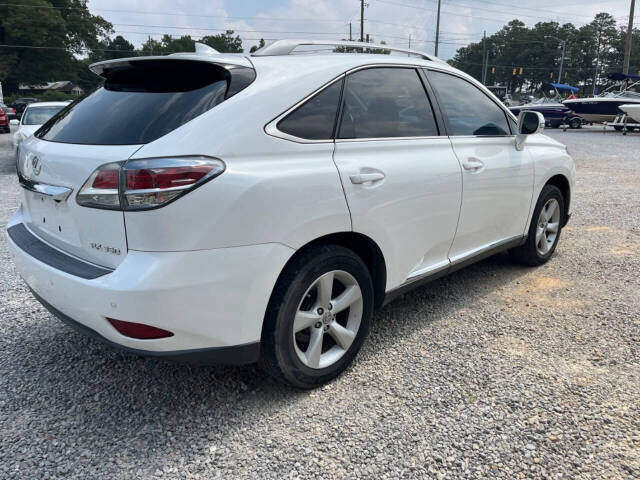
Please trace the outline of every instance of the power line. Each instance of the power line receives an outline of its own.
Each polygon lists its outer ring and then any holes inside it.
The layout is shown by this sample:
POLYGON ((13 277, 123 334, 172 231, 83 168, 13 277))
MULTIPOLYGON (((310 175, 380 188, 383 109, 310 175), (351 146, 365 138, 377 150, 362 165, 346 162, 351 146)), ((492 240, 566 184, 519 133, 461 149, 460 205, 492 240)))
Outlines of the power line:
POLYGON ((226 28, 219 29, 219 28, 196 27, 187 25, 183 26, 154 25, 142 24, 128 24, 114 23, 113 25, 119 26, 132 27, 154 28, 175 29, 210 31, 218 31, 223 32, 230 31, 242 33, 272 33, 295 34, 327 35, 344 35, 346 32, 320 32, 298 31, 281 31, 259 30, 238 30, 226 28))
MULTIPOLYGON (((526 10, 539 12, 541 9, 540 7, 536 8, 524 7, 516 4, 508 3, 497 2, 493 0, 475 0, 475 1, 484 3, 492 5, 496 5, 505 6, 521 10, 526 10)), ((545 9, 544 11, 550 13, 560 15, 568 15, 581 17, 588 18, 593 18, 589 15, 580 14, 572 12, 571 13, 548 10, 545 9)), ((468 8, 477 8, 477 6, 470 7, 468 8)), ((545 17, 537 16, 540 18, 547 18, 545 17)), ((452 2, 448 3, 455 4, 457 3, 452 2)), ((461 0, 465 1, 469 2, 469 0, 461 0)), ((524 14, 521 16, 525 16, 524 14)))
MULTIPOLYGON (((473 15, 463 14, 447 10, 442 13, 452 16, 456 16, 474 19, 477 19, 501 23, 504 23, 508 20, 473 15)), ((421 6, 414 5, 388 0, 376 0, 377 2, 421 10, 433 12, 438 11, 433 9, 421 6)), ((539 19, 556 21, 549 17, 534 16, 523 14, 513 14, 506 12, 495 10, 484 10, 488 12, 494 12, 503 15, 508 15, 513 18, 518 16, 538 18, 539 19)), ((455 5, 462 6, 466 8, 473 8, 472 6, 459 4, 452 2, 447 2, 451 5, 455 5)), ((585 23, 575 24, 580 26, 585 25, 585 23)))
MULTIPOLYGON (((171 16, 190 17, 227 19, 242 20, 254 20, 277 21, 309 21, 320 22, 343 23, 343 19, 334 19, 301 18, 279 17, 247 16, 231 16, 207 15, 192 13, 168 12, 124 10, 118 9, 111 9, 91 8, 89 11, 134 14, 171 16)), ((85 10, 81 7, 71 7, 36 5, 27 5, 11 3, 0 3, 0 6, 7 6, 15 8, 45 9, 62 10, 85 10)))

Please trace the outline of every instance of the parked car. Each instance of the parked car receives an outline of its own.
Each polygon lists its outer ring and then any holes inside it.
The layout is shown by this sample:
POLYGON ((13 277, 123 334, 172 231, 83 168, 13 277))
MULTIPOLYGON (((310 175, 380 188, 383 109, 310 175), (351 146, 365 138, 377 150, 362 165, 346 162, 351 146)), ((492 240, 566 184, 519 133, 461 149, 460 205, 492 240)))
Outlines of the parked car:
POLYGON ((0 110, 3 110, 4 112, 7 116, 9 120, 10 121, 17 118, 16 112, 14 108, 10 107, 5 104, 1 102, 0 103, 0 110))
POLYGON ((16 148, 27 138, 37 131, 40 127, 71 102, 66 101, 64 102, 48 102, 32 103, 27 106, 20 120, 13 120, 10 122, 18 128, 13 137, 13 145, 16 148))
POLYGON ((0 133, 10 133, 10 122, 7 114, 1 107, 0 109, 0 133))
POLYGON ((38 300, 55 315, 84 333, 132 353, 196 363, 259 363, 274 377, 297 387, 310 388, 334 378, 351 363, 367 336, 374 308, 415 287, 497 252, 509 250, 514 259, 527 265, 542 265, 551 258, 570 214, 575 164, 563 145, 541 134, 545 119, 536 112, 523 112, 519 120, 478 81, 431 55, 385 46, 385 50, 415 55, 339 54, 291 54, 300 44, 367 48, 368 43, 282 40, 247 55, 223 55, 198 44, 196 53, 111 60, 90 67, 105 80, 103 87, 59 113, 22 144, 17 168, 24 201, 7 226, 16 267, 38 300))
POLYGON ((11 107, 15 109, 15 111, 17 118, 21 117, 23 112, 30 103, 34 103, 40 100, 36 98, 29 98, 25 97, 23 98, 19 98, 10 104, 11 107))

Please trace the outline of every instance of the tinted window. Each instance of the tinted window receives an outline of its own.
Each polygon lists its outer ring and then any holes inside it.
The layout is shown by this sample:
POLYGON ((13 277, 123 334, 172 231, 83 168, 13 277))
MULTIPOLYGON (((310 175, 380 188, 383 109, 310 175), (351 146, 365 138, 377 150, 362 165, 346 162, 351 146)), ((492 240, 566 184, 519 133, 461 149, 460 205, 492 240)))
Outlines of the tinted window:
POLYGON ((339 138, 374 138, 397 137, 436 136, 438 132, 433 112, 424 88, 416 70, 404 68, 373 68, 359 71, 349 75, 345 87, 343 112, 339 134, 339 138))
POLYGON ((333 138, 333 132, 339 104, 340 95, 343 81, 337 81, 310 99, 278 123, 277 128, 283 132, 296 137, 313 140, 324 140, 333 138))
MULTIPOLYGON (((42 139, 56 142, 103 145, 145 144, 157 139, 202 114, 225 100, 232 75, 241 72, 241 68, 226 69, 220 66, 205 62, 173 60, 169 61, 142 61, 118 64, 103 72, 105 79, 104 87, 65 108, 42 127, 36 135, 42 139)), ((247 86, 253 75, 239 83, 247 86)))
POLYGON ((484 136, 509 135, 510 131, 504 111, 493 102, 486 94, 470 83, 456 76, 434 71, 429 71, 429 79, 438 94, 441 106, 447 117, 450 135, 471 135, 484 136))

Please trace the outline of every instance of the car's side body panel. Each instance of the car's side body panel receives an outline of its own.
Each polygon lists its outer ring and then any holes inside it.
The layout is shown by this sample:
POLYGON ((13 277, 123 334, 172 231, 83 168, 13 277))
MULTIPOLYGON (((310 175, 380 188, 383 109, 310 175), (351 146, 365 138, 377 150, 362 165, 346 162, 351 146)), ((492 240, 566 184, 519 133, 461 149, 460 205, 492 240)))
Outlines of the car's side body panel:
POLYGON ((372 140, 368 141, 337 141, 334 159, 339 169, 352 216, 353 230, 372 238, 380 247, 387 265, 387 291, 405 282, 408 277, 447 267, 449 262, 447 255, 457 226, 462 190, 460 166, 452 150, 450 140, 445 137, 372 140), (370 184, 352 184, 350 177, 370 171, 384 172, 385 180, 370 184))
POLYGON ((333 143, 303 145, 279 140, 263 135, 252 142, 239 143, 234 150, 217 155, 226 162, 226 172, 175 202, 160 209, 137 212, 124 212, 129 249, 148 251, 174 251, 197 250, 276 242, 296 249, 323 235, 351 230, 349 214, 339 176, 332 159, 333 143))
POLYGON ((515 136, 503 137, 451 137, 454 151, 463 165, 471 161, 481 162, 483 166, 477 170, 463 169, 463 199, 458 228, 449 254, 452 262, 465 258, 489 246, 521 235, 524 229, 532 198, 534 170, 531 154, 526 149, 522 151, 515 150, 515 136))
POLYGON ((539 196, 545 184, 552 178, 557 175, 561 175, 567 180, 570 190, 570 194, 569 203, 567 207, 567 214, 571 214, 574 201, 576 167, 573 160, 567 151, 565 146, 558 142, 544 135, 539 134, 528 136, 525 141, 525 150, 527 150, 534 160, 534 171, 535 169, 533 192, 533 200, 525 226, 525 233, 530 223, 535 207, 535 201, 539 196))

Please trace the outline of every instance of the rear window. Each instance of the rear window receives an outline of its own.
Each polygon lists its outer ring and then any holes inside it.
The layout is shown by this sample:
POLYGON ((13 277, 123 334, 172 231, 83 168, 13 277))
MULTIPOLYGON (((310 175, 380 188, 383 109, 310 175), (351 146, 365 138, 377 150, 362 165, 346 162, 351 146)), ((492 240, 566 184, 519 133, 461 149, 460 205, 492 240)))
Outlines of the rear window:
POLYGON ((45 107, 31 107, 27 108, 25 112, 21 121, 23 125, 41 125, 45 123, 50 119, 64 107, 62 106, 47 106, 45 107))
POLYGON ((121 145, 144 144, 154 141, 209 110, 249 85, 256 78, 253 69, 245 67, 233 67, 228 69, 211 63, 185 60, 149 60, 133 62, 125 62, 104 70, 105 85, 84 98, 69 105, 48 121, 36 134, 41 139, 54 142, 99 145, 121 145))

